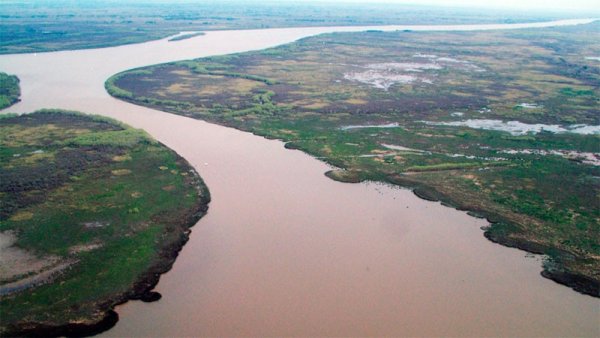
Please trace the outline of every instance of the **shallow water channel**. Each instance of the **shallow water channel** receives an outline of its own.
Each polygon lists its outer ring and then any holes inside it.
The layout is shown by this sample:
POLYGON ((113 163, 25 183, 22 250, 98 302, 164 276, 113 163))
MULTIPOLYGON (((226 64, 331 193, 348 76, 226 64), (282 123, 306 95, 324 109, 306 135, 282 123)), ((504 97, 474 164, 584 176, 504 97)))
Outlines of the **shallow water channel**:
MULTIPOLYGON (((485 240, 481 228, 486 222, 442 205, 417 198, 410 191, 372 183, 346 184, 331 181, 323 175, 328 166, 301 152, 284 149, 282 143, 229 128, 137 106, 111 98, 102 87, 106 78, 125 69, 163 62, 266 48, 323 32, 364 30, 364 27, 340 28, 329 27, 209 32, 191 39, 171 43, 165 39, 146 43, 109 48, 48 53, 0 56, 0 70, 20 76, 22 88, 22 102, 5 111, 26 113, 41 108, 63 108, 110 116, 147 131, 188 160, 205 180, 213 195, 208 214, 195 227, 172 270, 161 277, 157 289, 164 297, 156 303, 130 302, 116 308, 121 320, 103 336, 281 336, 286 335, 493 336, 599 336, 600 301, 540 277, 541 259, 485 240)), ((415 26, 377 27, 383 29, 441 30, 515 28, 526 26, 495 25, 491 26, 415 26)))

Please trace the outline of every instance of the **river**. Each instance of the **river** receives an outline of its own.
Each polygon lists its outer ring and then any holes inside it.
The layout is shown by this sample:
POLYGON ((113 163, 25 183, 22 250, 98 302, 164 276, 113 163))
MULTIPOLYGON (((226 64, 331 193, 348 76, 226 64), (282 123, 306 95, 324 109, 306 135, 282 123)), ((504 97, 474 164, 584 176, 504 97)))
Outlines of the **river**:
MULTIPOLYGON (((347 184, 331 181, 322 174, 330 167, 302 152, 284 149, 282 143, 232 129, 119 101, 107 95, 102 85, 108 77, 123 70, 163 62, 266 48, 324 32, 366 30, 374 27, 331 27, 220 31, 172 43, 166 39, 111 48, 0 56, 0 70, 20 76, 22 89, 22 102, 4 111, 29 112, 42 108, 62 108, 110 116, 146 131, 188 160, 205 180, 213 195, 208 214, 196 226, 171 271, 162 276, 156 290, 164 296, 156 303, 129 302, 116 308, 121 320, 102 336, 233 336, 343 335, 434 336, 600 336, 600 302, 540 276, 541 259, 525 252, 496 245, 484 239, 481 228, 486 222, 442 205, 417 198, 410 191, 373 183, 347 184)), ((538 24, 458 26, 397 26, 375 27, 382 30, 466 30, 537 27, 590 22, 586 20, 538 24)))

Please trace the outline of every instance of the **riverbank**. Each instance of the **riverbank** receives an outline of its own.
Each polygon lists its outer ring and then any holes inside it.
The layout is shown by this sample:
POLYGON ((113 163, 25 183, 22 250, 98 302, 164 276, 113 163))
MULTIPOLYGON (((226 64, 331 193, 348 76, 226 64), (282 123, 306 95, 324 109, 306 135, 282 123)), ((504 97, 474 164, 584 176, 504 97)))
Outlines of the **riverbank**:
POLYGON ((235 1, 221 3, 217 6, 207 3, 158 3, 148 4, 131 2, 120 4, 117 9, 111 1, 98 1, 91 4, 76 4, 66 1, 60 1, 60 5, 53 3, 40 3, 35 6, 28 6, 24 3, 2 3, 0 9, 4 14, 0 31, 3 38, 0 54, 45 52, 106 47, 136 43, 165 38, 183 31, 200 30, 260 29, 282 27, 341 26, 408 24, 465 24, 507 22, 535 22, 568 18, 573 15, 553 13, 535 14, 510 11, 499 12, 476 11, 458 8, 441 10, 434 7, 413 5, 347 4, 300 4, 273 2, 268 3, 235 1), (66 11, 70 15, 60 15, 66 11))
MULTIPOLYGON (((23 113, 44 107, 62 107, 109 116, 146 131, 190 162, 202 175, 213 196, 209 213, 202 219, 169 273, 163 275, 155 290, 164 296, 158 303, 128 302, 116 308, 120 323, 100 336, 234 336, 238 335, 273 336, 305 335, 450 336, 597 336, 597 299, 578 293, 539 276, 540 257, 500 246, 483 238, 480 228, 489 224, 485 220, 415 197, 410 191, 376 183, 340 184, 322 175, 331 168, 303 152, 284 149, 283 144, 234 129, 122 102, 107 95, 102 85, 108 77, 123 70, 174 60, 262 49, 323 32, 361 28, 300 29, 208 32, 203 36, 176 42, 159 41, 113 48, 32 55, 0 56, 0 68, 20 77, 24 100, 9 110, 23 113)), ((488 29, 484 26, 457 29, 488 29)))
MULTIPOLYGON (((457 194, 450 192, 441 192, 434 186, 430 186, 417 179, 402 175, 390 175, 382 180, 387 183, 411 189, 416 196, 426 201, 439 202, 448 207, 467 212, 474 217, 486 219, 490 224, 483 229, 483 234, 488 240, 507 247, 516 248, 533 254, 544 255, 555 249, 542 244, 534 238, 513 237, 515 222, 520 221, 499 212, 492 211, 490 207, 481 204, 480 200, 469 198, 457 198, 457 194)), ((569 252, 553 252, 553 261, 545 261, 540 275, 562 285, 569 287, 576 291, 596 298, 600 298, 600 287, 598 280, 589 277, 590 275, 564 269, 565 263, 559 260, 564 259, 574 259, 569 252)), ((334 180, 345 183, 360 183, 369 180, 369 174, 348 170, 338 170, 326 171, 326 176, 334 180)))
POLYGON ((162 297, 160 293, 152 291, 159 281, 161 275, 170 271, 180 251, 188 240, 191 229, 206 213, 208 204, 201 206, 174 230, 182 234, 177 241, 169 242, 161 249, 158 261, 143 275, 134 284, 130 291, 107 299, 98 304, 98 313, 91 318, 78 319, 76 323, 36 323, 32 322, 20 323, 10 326, 2 335, 8 337, 65 337, 93 336, 108 330, 115 326, 119 320, 119 314, 114 311, 116 306, 120 305, 132 300, 140 300, 144 302, 158 301, 162 297))
POLYGON ((156 301, 161 295, 152 291, 162 274, 170 270, 180 250, 189 239, 190 229, 207 211, 210 195, 201 178, 186 160, 141 132, 110 119, 62 111, 43 111, 19 116, 4 115, 0 120, 0 132, 2 143, 2 203, 0 223, 0 234, 10 239, 2 248, 3 265, 0 288, 1 332, 2 336, 72 336, 96 334, 112 327, 118 319, 113 307, 129 300, 156 301))
MULTIPOLYGON (((383 178, 370 176, 370 173, 353 170, 335 169, 326 172, 325 176, 333 180, 344 183, 361 183, 372 180, 385 182, 389 184, 411 189, 416 196, 424 200, 434 202, 441 202, 444 206, 467 212, 474 217, 485 219, 491 224, 483 228, 483 234, 488 240, 507 247, 516 248, 536 255, 545 255, 549 252, 553 252, 552 261, 546 260, 542 266, 543 268, 540 275, 562 285, 569 287, 576 291, 596 298, 600 298, 600 285, 597 279, 591 278, 589 273, 580 273, 576 271, 569 271, 564 268, 567 263, 561 260, 573 260, 573 256, 568 252, 555 252, 556 249, 539 243, 535 238, 525 238, 513 236, 515 222, 522 221, 493 210, 488 206, 481 204, 481 200, 470 198, 457 198, 457 193, 447 192, 440 192, 435 186, 431 186, 419 180, 409 176, 394 174, 383 178)), ((305 151, 287 143, 286 148, 305 151)), ((591 273, 595 272, 592 267, 591 273)))
POLYGON ((600 150, 598 139, 598 106, 600 73, 593 67, 597 61, 581 55, 600 53, 587 47, 598 37, 598 22, 569 27, 515 31, 471 32, 369 32, 328 34, 261 51, 162 64, 119 73, 108 79, 105 85, 111 95, 129 102, 219 124, 286 142, 286 148, 299 149, 342 170, 327 172, 327 176, 342 182, 379 181, 416 189, 418 196, 439 199, 460 209, 483 214, 493 222, 484 235, 495 242, 546 256, 543 275, 588 295, 600 297, 598 269, 597 203, 600 150), (556 54, 559 49, 579 52, 569 54, 556 54), (526 62, 534 54, 538 61, 534 64, 526 62), (541 46, 537 41, 554 41, 541 46), (518 70, 514 65, 514 60, 520 60, 518 70), (497 54, 499 43, 504 52, 497 54))

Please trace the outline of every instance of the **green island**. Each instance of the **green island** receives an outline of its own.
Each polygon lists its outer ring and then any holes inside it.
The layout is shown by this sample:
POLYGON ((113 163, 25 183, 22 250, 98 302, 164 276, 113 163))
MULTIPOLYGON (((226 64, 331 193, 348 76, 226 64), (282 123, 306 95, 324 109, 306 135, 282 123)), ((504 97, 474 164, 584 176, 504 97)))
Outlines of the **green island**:
POLYGON ((545 255, 542 275, 583 293, 598 297, 600 278, 600 126, 600 21, 591 24, 557 28, 478 32, 390 32, 336 33, 307 38, 282 46, 261 51, 162 64, 124 72, 111 77, 104 85, 113 96, 138 104, 251 132, 265 137, 283 140, 288 148, 299 149, 336 167, 326 176, 344 182, 377 181, 412 188, 418 196, 450 205, 488 219, 491 224, 484 233, 489 240, 545 255))
POLYGON ((503 23, 545 21, 561 18, 569 18, 569 14, 531 14, 521 11, 504 10, 487 13, 466 8, 458 9, 411 5, 361 4, 325 2, 320 3, 244 0, 223 0, 218 2, 197 0, 156 1, 122 0, 115 6, 115 0, 76 1, 68 0, 40 1, 33 3, 29 0, 13 0, 0 2, 0 31, 2 35, 0 42, 0 54, 30 53, 88 48, 96 48, 143 42, 167 37, 181 32, 232 29, 257 29, 283 27, 412 24, 444 24, 503 23))
POLYGON ((20 90, 19 81, 18 77, 1 72, 0 73, 0 109, 6 108, 18 102, 20 95, 20 90))
POLYGON ((205 35, 205 33, 203 32, 196 32, 192 33, 188 33, 179 35, 169 39, 168 41, 171 42, 179 41, 188 39, 199 36, 205 35))
POLYGON ((143 132, 107 118, 57 110, 44 110, 19 116, 8 114, 0 116, 0 292, 0 336, 24 335, 67 336, 88 335, 102 331, 114 325, 118 318, 112 307, 130 299, 157 300, 161 295, 151 291, 158 281, 159 275, 169 270, 183 244, 187 241, 191 228, 205 213, 211 197, 201 178, 184 159, 143 132))

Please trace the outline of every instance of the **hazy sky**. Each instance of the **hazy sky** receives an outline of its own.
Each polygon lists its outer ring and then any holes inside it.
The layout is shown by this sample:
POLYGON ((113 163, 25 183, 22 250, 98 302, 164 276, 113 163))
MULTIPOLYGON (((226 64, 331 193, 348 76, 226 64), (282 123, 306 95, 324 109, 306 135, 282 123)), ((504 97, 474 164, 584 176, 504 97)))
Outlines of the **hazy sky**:
MULTIPOLYGON (((555 10, 559 9, 580 10, 592 10, 595 12, 600 12, 600 0, 420 0, 376 0, 372 1, 358 0, 320 0, 328 2, 345 2, 368 3, 370 2, 408 4, 436 5, 453 6, 491 7, 519 9, 550 9, 555 10)), ((306 1, 318 1, 316 0, 303 0, 306 1)))

